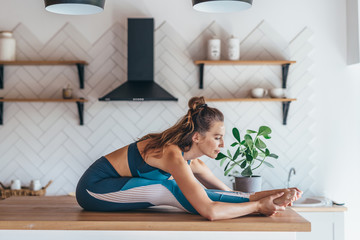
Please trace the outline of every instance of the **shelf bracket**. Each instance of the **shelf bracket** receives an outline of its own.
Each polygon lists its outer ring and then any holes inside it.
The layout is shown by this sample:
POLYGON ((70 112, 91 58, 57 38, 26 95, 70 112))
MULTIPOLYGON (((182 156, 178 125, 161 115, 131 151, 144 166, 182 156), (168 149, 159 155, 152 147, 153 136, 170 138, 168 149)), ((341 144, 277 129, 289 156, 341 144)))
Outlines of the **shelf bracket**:
POLYGON ((78 72, 80 84, 80 89, 84 89, 84 64, 79 63, 75 64, 77 65, 78 72))
MULTIPOLYGON (((84 102, 78 101, 76 101, 78 109, 80 124, 80 125, 84 125, 83 117, 84 109, 84 102)), ((82 99, 84 98, 79 98, 82 99)))
POLYGON ((204 64, 199 64, 199 80, 200 78, 199 87, 201 89, 203 89, 203 78, 204 68, 204 64))
POLYGON ((4 65, 2 64, 0 64, 0 89, 3 89, 4 79, 4 65))
POLYGON ((287 80, 288 73, 290 64, 283 64, 282 67, 282 88, 286 88, 287 80))
POLYGON ((287 118, 290 105, 291 101, 286 101, 288 102, 284 102, 282 103, 283 117, 283 125, 286 125, 287 123, 287 118))
MULTIPOLYGON (((0 102, 0 125, 3 125, 3 102, 0 102)), ((0 98, 0 99, 4 99, 2 98, 0 98)))
MULTIPOLYGON (((3 125, 3 102, 0 102, 0 125, 3 125)), ((4 99, 2 98, 0 98, 0 99, 4 99)))

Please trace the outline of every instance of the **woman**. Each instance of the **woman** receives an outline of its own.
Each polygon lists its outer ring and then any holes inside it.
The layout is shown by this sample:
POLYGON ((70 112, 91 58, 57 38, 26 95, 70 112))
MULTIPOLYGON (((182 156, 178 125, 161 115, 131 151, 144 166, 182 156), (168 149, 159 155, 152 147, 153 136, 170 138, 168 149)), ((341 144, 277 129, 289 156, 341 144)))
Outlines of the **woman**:
POLYGON ((189 100, 189 109, 186 115, 180 119, 178 123, 161 133, 146 135, 138 141, 117 150, 99 159, 91 165, 81 178, 77 186, 76 195, 79 205, 86 210, 97 211, 118 211, 144 208, 156 205, 171 205, 192 213, 197 213, 210 220, 226 219, 233 218, 257 212, 266 215, 270 215, 283 210, 294 201, 300 197, 301 193, 297 188, 258 192, 253 194, 237 192, 233 191, 218 179, 202 161, 197 158, 205 155, 214 159, 224 145, 223 137, 225 132, 223 115, 218 109, 207 106, 203 97, 195 97, 189 100), (205 190, 201 185, 205 186, 205 190))

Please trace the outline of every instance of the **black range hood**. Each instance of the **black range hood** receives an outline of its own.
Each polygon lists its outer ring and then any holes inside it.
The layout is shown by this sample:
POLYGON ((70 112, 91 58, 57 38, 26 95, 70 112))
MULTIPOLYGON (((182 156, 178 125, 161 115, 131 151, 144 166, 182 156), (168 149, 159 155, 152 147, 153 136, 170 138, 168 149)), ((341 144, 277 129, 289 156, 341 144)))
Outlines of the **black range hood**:
POLYGON ((99 101, 177 101, 178 99, 174 97, 160 86, 154 82, 154 20, 151 18, 128 18, 128 69, 127 73, 128 77, 128 81, 124 83, 103 97, 99 98, 99 101))

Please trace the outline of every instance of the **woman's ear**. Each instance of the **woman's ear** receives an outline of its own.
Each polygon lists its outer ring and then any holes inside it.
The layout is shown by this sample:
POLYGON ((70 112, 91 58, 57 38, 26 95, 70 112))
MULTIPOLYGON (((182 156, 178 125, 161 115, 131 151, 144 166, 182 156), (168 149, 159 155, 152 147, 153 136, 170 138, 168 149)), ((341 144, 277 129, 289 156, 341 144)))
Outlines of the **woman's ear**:
POLYGON ((195 132, 192 137, 192 141, 196 143, 198 143, 200 140, 200 136, 199 132, 195 132))

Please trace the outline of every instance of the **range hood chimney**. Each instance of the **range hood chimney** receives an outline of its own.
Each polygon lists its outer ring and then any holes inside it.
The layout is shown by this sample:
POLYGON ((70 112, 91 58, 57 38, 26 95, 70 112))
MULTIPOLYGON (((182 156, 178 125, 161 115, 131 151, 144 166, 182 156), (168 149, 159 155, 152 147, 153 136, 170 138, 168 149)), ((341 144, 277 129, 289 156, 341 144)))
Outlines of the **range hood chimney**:
POLYGON ((128 69, 127 73, 128 77, 128 81, 124 83, 103 97, 99 98, 99 101, 177 101, 178 99, 174 97, 160 86, 154 82, 154 22, 153 18, 128 18, 128 69))

